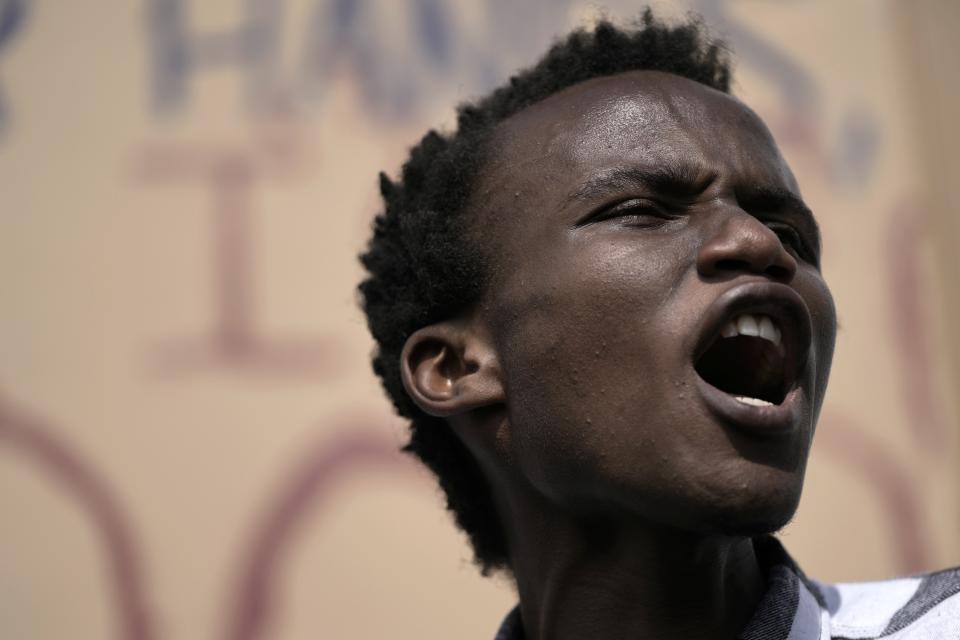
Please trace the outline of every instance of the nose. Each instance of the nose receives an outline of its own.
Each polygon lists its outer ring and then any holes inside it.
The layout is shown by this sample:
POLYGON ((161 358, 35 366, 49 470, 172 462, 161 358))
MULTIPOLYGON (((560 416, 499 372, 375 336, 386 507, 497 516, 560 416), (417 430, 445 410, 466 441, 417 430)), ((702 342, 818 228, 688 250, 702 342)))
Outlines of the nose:
POLYGON ((713 278, 748 273, 763 275, 779 281, 790 282, 796 273, 797 267, 796 259, 788 252, 775 232, 755 217, 742 210, 728 212, 717 212, 713 215, 722 216, 697 254, 697 269, 702 276, 713 278))

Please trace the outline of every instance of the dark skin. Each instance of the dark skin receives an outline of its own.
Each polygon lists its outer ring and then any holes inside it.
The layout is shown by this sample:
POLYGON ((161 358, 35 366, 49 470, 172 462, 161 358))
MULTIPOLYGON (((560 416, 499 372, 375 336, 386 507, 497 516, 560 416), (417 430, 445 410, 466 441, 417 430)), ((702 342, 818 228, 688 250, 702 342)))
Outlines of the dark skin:
POLYGON ((477 458, 490 483, 507 536, 527 638, 734 638, 749 620, 765 588, 750 536, 778 530, 793 516, 800 497, 806 461, 827 382, 836 331, 834 303, 819 270, 820 240, 814 218, 802 201, 796 181, 760 118, 736 99, 677 76, 655 72, 632 72, 580 83, 522 111, 498 126, 493 153, 474 194, 470 215, 493 272, 482 303, 462 317, 420 329, 407 342, 402 362, 405 387, 423 411, 444 417, 477 458), (694 366, 726 322, 740 312, 769 314, 783 331, 787 393, 775 406, 749 406, 705 382, 694 366))

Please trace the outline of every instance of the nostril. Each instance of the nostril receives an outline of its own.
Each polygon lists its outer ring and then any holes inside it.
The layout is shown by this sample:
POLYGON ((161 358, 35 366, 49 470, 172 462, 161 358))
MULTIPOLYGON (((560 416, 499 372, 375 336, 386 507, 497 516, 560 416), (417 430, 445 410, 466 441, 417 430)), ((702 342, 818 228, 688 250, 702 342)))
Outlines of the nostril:
POLYGON ((760 273, 777 280, 786 281, 791 279, 794 271, 789 266, 775 263, 767 265, 764 269, 746 260, 726 258, 712 262, 712 272, 717 275, 725 273, 749 272, 760 273))
POLYGON ((750 264, 746 261, 734 259, 722 259, 714 262, 714 267, 717 272, 730 271, 750 271, 750 264))
POLYGON ((793 269, 778 265, 770 265, 766 270, 767 275, 778 280, 788 280, 792 278, 793 273, 793 269))

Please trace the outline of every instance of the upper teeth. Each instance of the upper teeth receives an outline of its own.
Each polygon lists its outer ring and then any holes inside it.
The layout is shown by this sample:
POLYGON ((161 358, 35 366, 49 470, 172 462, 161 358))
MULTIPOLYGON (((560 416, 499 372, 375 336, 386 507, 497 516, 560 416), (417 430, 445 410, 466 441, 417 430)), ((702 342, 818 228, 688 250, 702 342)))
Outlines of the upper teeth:
POLYGON ((769 340, 777 346, 781 347, 781 332, 779 328, 770 317, 760 314, 740 314, 721 328, 721 337, 728 338, 739 335, 754 336, 769 340))

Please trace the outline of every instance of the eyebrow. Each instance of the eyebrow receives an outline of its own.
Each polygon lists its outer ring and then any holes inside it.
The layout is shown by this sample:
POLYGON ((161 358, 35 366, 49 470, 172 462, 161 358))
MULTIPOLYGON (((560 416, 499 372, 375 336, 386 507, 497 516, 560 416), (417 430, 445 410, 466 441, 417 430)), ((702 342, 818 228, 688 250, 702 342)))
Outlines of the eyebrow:
POLYGON ((682 198, 695 196, 703 192, 715 178, 715 174, 704 167, 693 164, 665 164, 652 167, 620 167, 601 172, 582 185, 568 197, 568 202, 583 201, 617 194, 626 189, 647 188, 667 196, 682 198))

